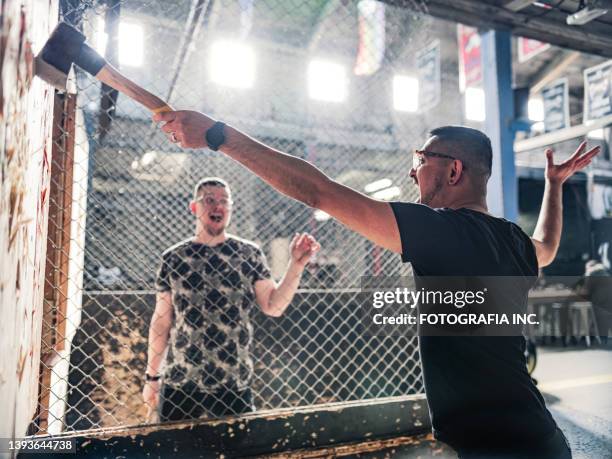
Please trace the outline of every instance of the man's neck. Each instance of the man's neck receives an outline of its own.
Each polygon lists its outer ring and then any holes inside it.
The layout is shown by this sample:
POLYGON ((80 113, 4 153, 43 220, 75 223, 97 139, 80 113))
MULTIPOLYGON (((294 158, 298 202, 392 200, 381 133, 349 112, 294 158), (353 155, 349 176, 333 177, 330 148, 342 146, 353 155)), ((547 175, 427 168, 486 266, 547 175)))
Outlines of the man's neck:
POLYGON ((452 201, 442 207, 447 207, 456 210, 456 209, 465 208, 487 214, 489 213, 486 201, 486 197, 476 199, 470 198, 459 198, 452 201))
POLYGON ((226 241, 227 237, 225 230, 220 234, 216 236, 211 235, 203 228, 198 227, 192 240, 193 242, 205 245, 211 246, 215 246, 220 244, 226 241))
POLYGON ((454 209, 459 209, 463 208, 472 210, 487 214, 489 214, 488 208, 486 204, 470 203, 465 203, 467 204, 462 204, 450 207, 454 209))

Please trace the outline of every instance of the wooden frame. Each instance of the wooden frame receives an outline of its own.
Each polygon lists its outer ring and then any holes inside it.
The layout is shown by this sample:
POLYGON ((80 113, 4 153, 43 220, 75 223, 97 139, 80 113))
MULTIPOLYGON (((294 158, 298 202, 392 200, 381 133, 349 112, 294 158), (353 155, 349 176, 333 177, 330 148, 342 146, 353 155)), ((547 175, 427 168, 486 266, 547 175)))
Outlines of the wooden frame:
MULTIPOLYGON (((158 457, 197 457, 208 458, 250 456, 263 455, 267 457, 280 453, 280 457, 321 457, 341 453, 354 453, 378 450, 407 443, 419 443, 434 444, 431 436, 425 436, 432 430, 425 394, 358 401, 322 404, 305 407, 258 411, 238 417, 228 417, 214 420, 180 421, 128 427, 72 432, 52 437, 56 439, 72 439, 75 443, 78 457, 124 456, 129 457, 142 457, 146 454, 158 457)), ((49 458, 61 456, 50 454, 49 458)))
POLYGON ((48 426, 48 414, 52 368, 57 361, 58 351, 65 349, 66 335, 66 317, 68 292, 73 190, 73 179, 75 136, 76 94, 65 94, 61 95, 56 92, 54 103, 51 166, 51 180, 49 192, 49 209, 43 311, 43 318, 41 340, 41 360, 39 382, 39 400, 36 417, 34 421, 37 425, 37 433, 44 434, 48 426))

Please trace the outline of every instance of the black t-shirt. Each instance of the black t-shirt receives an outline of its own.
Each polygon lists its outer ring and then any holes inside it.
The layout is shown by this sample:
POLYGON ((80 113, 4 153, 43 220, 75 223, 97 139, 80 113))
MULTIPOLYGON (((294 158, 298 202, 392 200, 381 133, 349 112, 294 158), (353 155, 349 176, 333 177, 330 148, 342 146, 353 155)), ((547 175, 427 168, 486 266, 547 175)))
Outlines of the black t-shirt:
MULTIPOLYGON (((556 424, 546 407, 542 396, 533 383, 527 371, 524 351, 526 342, 522 336, 419 336, 419 345, 425 387, 434 433, 437 438, 457 448, 511 445, 515 447, 533 441, 539 441, 555 432, 556 424)), ((411 263, 416 277, 427 276, 537 276, 538 266, 534 247, 528 236, 514 223, 468 209, 433 209, 425 205, 395 202, 391 205, 398 224, 402 245, 402 261, 411 263)))

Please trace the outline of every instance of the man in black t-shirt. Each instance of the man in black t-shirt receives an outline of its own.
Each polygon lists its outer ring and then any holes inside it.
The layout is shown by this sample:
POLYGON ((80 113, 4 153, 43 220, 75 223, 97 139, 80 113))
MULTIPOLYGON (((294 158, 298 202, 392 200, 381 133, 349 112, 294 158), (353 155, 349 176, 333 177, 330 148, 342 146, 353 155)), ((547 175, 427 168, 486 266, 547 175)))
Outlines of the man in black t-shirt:
MULTIPOLYGON (((392 203, 376 200, 332 180, 311 164, 262 144, 235 129, 198 112, 179 111, 155 115, 153 120, 166 122, 161 129, 183 147, 218 149, 254 172, 282 193, 328 213, 346 226, 379 245, 402 255, 403 261, 412 263, 416 276, 537 276, 538 268, 550 264, 558 249, 562 226, 562 185, 573 174, 586 166, 599 151, 597 146, 586 153, 586 143, 582 143, 575 153, 563 163, 554 166, 552 149, 546 150, 546 184, 540 216, 533 237, 529 237, 514 223, 489 215, 486 200, 487 183, 492 170, 492 152, 490 140, 481 132, 467 127, 449 126, 434 129, 423 146, 414 152, 410 175, 419 187, 419 203, 392 203)), ((455 448, 462 457, 571 458, 569 446, 546 408, 542 397, 526 371, 523 339, 519 336, 420 336, 420 352, 426 392, 435 436, 455 448)))

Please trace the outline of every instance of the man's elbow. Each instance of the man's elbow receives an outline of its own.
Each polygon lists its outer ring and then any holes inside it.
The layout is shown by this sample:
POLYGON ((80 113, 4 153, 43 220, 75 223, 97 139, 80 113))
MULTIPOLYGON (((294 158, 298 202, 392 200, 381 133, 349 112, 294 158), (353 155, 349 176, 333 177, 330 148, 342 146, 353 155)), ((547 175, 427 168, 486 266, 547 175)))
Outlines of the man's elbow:
POLYGON ((262 308, 265 315, 270 316, 268 317, 273 317, 277 318, 282 316, 284 311, 283 309, 275 306, 271 304, 269 304, 264 308, 262 308))
POLYGON ((531 239, 534 247, 539 269, 545 267, 551 264, 554 260, 556 256, 558 249, 558 244, 553 241, 548 240, 543 240, 539 238, 533 237, 531 239))
POLYGON ((539 268, 542 268, 550 265, 554 260, 556 256, 556 250, 546 250, 538 254, 538 264, 539 268))

